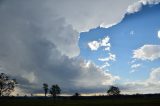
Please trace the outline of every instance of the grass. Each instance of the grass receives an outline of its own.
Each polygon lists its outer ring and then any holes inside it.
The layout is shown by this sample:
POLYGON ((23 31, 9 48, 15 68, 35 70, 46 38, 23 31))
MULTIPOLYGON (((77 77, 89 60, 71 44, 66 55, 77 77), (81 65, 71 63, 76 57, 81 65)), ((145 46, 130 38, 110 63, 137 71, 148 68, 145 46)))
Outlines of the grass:
POLYGON ((160 106, 160 98, 108 98, 94 98, 78 99, 59 99, 55 101, 54 99, 50 98, 44 99, 46 98, 11 98, 7 99, 8 98, 4 99, 0 99, 0 106, 160 106))

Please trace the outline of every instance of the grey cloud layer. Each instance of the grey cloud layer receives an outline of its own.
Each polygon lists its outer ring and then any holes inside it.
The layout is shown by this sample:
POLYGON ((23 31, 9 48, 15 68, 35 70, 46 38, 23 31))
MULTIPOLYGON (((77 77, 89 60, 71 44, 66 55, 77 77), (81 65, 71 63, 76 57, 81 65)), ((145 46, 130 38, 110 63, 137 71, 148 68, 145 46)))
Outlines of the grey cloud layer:
POLYGON ((92 28, 99 27, 97 26, 107 27, 111 26, 120 22, 123 18, 129 5, 139 0, 136 0, 97 0, 57 0, 55 3, 55 1, 51 3, 52 2, 48 2, 48 5, 52 6, 52 9, 57 11, 56 12, 56 13, 63 17, 65 17, 67 23, 72 24, 74 29, 75 29, 80 32, 83 31, 87 31, 92 28), (55 4, 57 5, 54 5, 55 4))
POLYGON ((105 89, 106 85, 111 84, 118 79, 117 77, 105 72, 101 70, 95 65, 92 62, 88 63, 84 60, 75 58, 79 53, 78 40, 79 33, 75 30, 74 30, 72 25, 66 23, 65 18, 61 17, 55 12, 53 8, 54 2, 48 0, 47 2, 43 1, 19 0, 9 1, 11 0, 6 0, 0 2, 0 15, 1 13, 0 22, 0 67, 0 71, 10 74, 8 75, 16 76, 20 83, 20 87, 24 90, 30 90, 33 92, 41 87, 44 82, 51 84, 58 83, 61 87, 69 92, 74 89, 78 89, 79 91, 91 89, 95 91, 105 89), (49 7, 48 3, 52 3, 53 5, 49 7), (92 89, 97 86, 101 87, 99 88, 92 89))

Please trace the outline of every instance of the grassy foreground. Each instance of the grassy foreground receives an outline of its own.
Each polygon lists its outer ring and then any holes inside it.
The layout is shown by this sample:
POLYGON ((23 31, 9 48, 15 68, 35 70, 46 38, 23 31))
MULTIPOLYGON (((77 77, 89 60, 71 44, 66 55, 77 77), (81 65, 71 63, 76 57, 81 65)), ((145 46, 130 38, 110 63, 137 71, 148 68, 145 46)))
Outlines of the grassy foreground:
POLYGON ((76 99, 69 99, 71 98, 65 99, 59 99, 55 101, 54 99, 50 98, 44 99, 46 98, 6 98, 0 99, 0 106, 160 106, 160 98, 150 98, 146 97, 148 98, 108 98, 94 98, 76 99))

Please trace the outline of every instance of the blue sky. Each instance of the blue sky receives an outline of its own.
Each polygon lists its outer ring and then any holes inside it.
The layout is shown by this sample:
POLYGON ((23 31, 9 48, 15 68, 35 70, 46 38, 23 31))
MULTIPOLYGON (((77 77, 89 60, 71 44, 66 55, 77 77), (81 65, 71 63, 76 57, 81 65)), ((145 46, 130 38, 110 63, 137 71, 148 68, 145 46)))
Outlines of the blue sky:
POLYGON ((116 55, 116 61, 110 61, 110 66, 105 68, 105 70, 107 70, 114 75, 116 75, 120 76, 121 80, 120 82, 123 83, 123 81, 130 80, 130 81, 143 80, 147 79, 149 76, 151 69, 154 68, 158 67, 160 64, 160 60, 159 58, 152 61, 148 60, 146 60, 136 59, 134 63, 130 63, 134 60, 133 55, 133 51, 143 46, 144 45, 159 45, 160 43, 160 39, 159 39, 157 34, 160 29, 160 5, 151 5, 149 6, 143 6, 143 7, 139 12, 131 14, 126 14, 122 21, 118 24, 109 28, 103 28, 97 27, 99 28, 91 29, 90 31, 81 33, 80 36, 79 42, 80 50, 80 57, 84 58, 84 59, 93 61, 96 65, 101 66, 104 62, 99 61, 98 58, 108 57, 108 53, 111 53, 116 55), (110 51, 105 51, 103 46, 97 50, 91 50, 88 44, 89 42, 96 41, 100 41, 100 39, 102 39, 106 37, 107 35, 110 39, 109 41, 111 45, 110 51), (140 66, 136 68, 134 72, 131 72, 133 69, 130 67, 134 64, 140 64, 140 66))

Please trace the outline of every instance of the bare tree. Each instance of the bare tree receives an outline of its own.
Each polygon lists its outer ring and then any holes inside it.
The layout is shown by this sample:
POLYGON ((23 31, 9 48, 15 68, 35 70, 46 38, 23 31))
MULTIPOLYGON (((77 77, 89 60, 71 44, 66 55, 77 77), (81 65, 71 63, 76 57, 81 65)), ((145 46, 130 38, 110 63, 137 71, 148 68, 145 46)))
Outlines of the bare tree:
POLYGON ((44 83, 43 86, 44 91, 45 95, 45 98, 48 92, 48 88, 49 90, 48 85, 49 84, 44 83))
POLYGON ((56 97, 59 93, 60 95, 61 91, 60 87, 56 84, 57 85, 52 85, 52 87, 50 89, 50 94, 54 97, 56 97))
POLYGON ((11 93, 12 92, 14 91, 15 86, 17 83, 15 79, 10 79, 6 74, 2 73, 0 75, 0 96, 9 96, 11 93))

